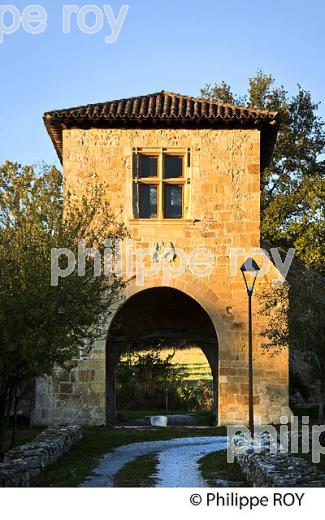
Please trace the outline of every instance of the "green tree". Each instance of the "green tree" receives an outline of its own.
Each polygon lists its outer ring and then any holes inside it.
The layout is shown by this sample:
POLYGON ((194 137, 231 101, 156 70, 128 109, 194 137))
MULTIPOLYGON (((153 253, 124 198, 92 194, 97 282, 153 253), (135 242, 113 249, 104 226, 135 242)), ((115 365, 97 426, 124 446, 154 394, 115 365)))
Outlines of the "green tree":
POLYGON ((291 97, 282 85, 276 86, 273 76, 258 71, 255 77, 249 79, 248 93, 243 96, 237 96, 233 94, 230 86, 225 83, 205 86, 201 91, 202 96, 217 101, 244 104, 252 108, 276 110, 280 113, 281 123, 271 163, 261 174, 261 237, 285 248, 295 247, 297 257, 307 264, 320 270, 324 270, 324 242, 323 237, 325 233, 324 216, 324 196, 325 186, 324 175, 325 167, 324 154, 325 140, 324 123, 317 112, 319 105, 312 100, 311 94, 298 85, 298 92, 291 97))
MULTIPOLYGON (((111 305, 119 295, 125 284, 115 274, 94 276, 93 259, 88 255, 85 264, 85 276, 79 276, 76 270, 69 277, 61 278, 57 286, 51 285, 51 253, 54 248, 68 248, 77 256, 78 239, 84 239, 85 246, 97 245, 99 252, 103 252, 103 238, 114 240, 125 237, 125 228, 117 221, 103 195, 105 188, 97 183, 91 185, 87 197, 72 197, 67 191, 63 205, 62 175, 56 168, 43 165, 39 167, 27 166, 7 162, 0 167, 0 267, 1 271, 0 294, 0 455, 3 455, 5 432, 18 390, 38 376, 51 375, 56 365, 67 366, 80 355, 80 349, 88 349, 96 337, 101 334, 103 324, 109 315, 111 305)), ((60 267, 66 267, 62 257, 60 267)))
POLYGON ((201 90, 201 97, 208 99, 212 99, 221 103, 230 104, 244 104, 245 102, 244 100, 234 95, 231 89, 231 86, 224 81, 223 80, 220 84, 216 83, 214 85, 206 84, 201 90))
POLYGON ((185 368, 173 362, 175 351, 164 358, 162 353, 158 350, 153 350, 143 353, 137 354, 131 351, 121 359, 117 367, 116 377, 117 385, 117 404, 119 410, 156 410, 168 412, 172 410, 193 411, 211 410, 213 405, 213 393, 209 384, 203 381, 189 381, 187 372, 185 368))
POLYGON ((319 103, 314 102, 310 93, 298 85, 297 93, 291 97, 282 85, 277 86, 274 79, 271 75, 258 71, 255 77, 249 79, 248 93, 241 97, 234 95, 230 86, 225 83, 205 86, 201 92, 202 96, 221 102, 241 103, 253 108, 275 110, 280 113, 280 127, 271 162, 261 175, 261 234, 266 243, 285 249, 293 246, 296 250, 296 260, 288 274, 288 284, 272 288, 264 292, 261 298, 261 313, 270 317, 267 328, 262 332, 266 340, 264 347, 275 351, 289 345, 296 352, 308 359, 320 383, 319 406, 319 421, 324 419, 325 383, 324 306, 324 239, 325 233, 324 216, 325 166, 324 153, 325 141, 324 122, 318 114, 319 103))
POLYGON ((153 350, 142 354, 130 353, 119 362, 117 369, 117 400, 119 409, 135 409, 133 410, 146 409, 163 410, 167 411, 172 407, 178 407, 181 403, 177 395, 177 389, 181 384, 186 374, 183 368, 171 363, 175 353, 167 355, 164 359, 158 350, 153 350))
POLYGON ((293 267, 289 270, 287 281, 282 284, 265 289, 260 296, 260 315, 268 317, 267 325, 261 334, 265 339, 264 348, 275 353, 290 345, 298 355, 308 363, 312 370, 313 377, 319 382, 319 403, 318 420, 319 424, 323 424, 325 407, 325 325, 324 317, 325 311, 325 280, 323 275, 314 269, 304 265, 295 259, 293 267))

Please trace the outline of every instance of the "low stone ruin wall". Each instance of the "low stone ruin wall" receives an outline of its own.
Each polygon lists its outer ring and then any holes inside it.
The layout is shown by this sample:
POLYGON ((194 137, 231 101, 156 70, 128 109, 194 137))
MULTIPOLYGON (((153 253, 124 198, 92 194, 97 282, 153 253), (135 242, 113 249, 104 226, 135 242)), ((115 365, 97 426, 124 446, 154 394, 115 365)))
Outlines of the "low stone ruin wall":
POLYGON ((272 453, 270 447, 271 445, 269 435, 262 434, 262 442, 253 444, 250 440, 246 440, 243 436, 238 436, 235 440, 236 447, 241 449, 239 453, 235 454, 235 459, 239 464, 248 482, 255 487, 325 487, 325 474, 317 470, 315 466, 304 459, 288 454, 280 452, 277 445, 277 453, 272 453))
POLYGON ((31 442, 8 451, 5 455, 4 463, 0 463, 0 487, 29 487, 33 478, 37 476, 49 465, 56 461, 63 455, 68 452, 74 443, 83 437, 80 426, 66 426, 68 427, 47 428, 31 442))

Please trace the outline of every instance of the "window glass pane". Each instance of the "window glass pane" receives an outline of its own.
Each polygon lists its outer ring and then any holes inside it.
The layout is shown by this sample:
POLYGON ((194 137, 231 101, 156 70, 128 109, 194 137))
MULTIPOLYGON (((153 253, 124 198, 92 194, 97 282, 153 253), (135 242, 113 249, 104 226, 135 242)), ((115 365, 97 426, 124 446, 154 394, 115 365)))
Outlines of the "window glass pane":
POLYGON ((140 155, 139 160, 139 176, 142 177, 156 177, 157 175, 157 169, 158 161, 157 157, 148 156, 144 155, 140 155))
POLYGON ((183 175, 183 158, 178 156, 166 155, 164 157, 164 166, 165 164, 164 173, 164 178, 175 178, 182 177, 183 175))
POLYGON ((141 185, 140 183, 139 189, 140 187, 139 194, 139 218, 157 218, 157 187, 150 185, 141 185))
POLYGON ((177 186, 166 184, 164 186, 164 218, 182 218, 182 186, 177 186))

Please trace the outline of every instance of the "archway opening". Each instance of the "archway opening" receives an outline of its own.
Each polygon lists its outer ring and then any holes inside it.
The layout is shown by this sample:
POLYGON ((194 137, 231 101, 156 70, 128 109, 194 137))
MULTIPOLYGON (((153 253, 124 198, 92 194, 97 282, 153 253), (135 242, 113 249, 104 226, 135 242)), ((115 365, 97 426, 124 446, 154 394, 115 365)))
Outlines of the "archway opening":
MULTIPOLYGON (((201 364, 206 376, 200 379, 201 385, 205 384, 211 386, 211 412, 217 422, 218 402, 218 387, 217 383, 218 369, 218 341, 212 321, 200 304, 188 295, 174 288, 158 287, 144 290, 132 296, 124 303, 116 314, 109 329, 106 350, 106 416, 108 424, 114 422, 117 410, 117 405, 121 400, 117 394, 116 390, 121 387, 121 381, 117 381, 117 376, 121 362, 137 359, 137 369, 134 373, 130 372, 130 376, 141 377, 141 367, 147 362, 152 363, 158 352, 161 361, 171 361, 175 366, 183 364, 178 362, 186 355, 188 359, 187 367, 201 364)), ((171 391, 171 387, 167 381, 163 389, 157 377, 157 385, 163 393, 164 407, 168 410, 172 405, 171 401, 175 401, 174 395, 171 391)), ((193 374, 186 374, 186 367, 183 375, 187 386, 193 385, 193 374)), ((171 368, 170 374, 176 373, 179 377, 180 372, 171 368)), ((123 400, 125 408, 125 394, 123 400)), ((175 379, 173 385, 173 393, 175 384, 175 379)))

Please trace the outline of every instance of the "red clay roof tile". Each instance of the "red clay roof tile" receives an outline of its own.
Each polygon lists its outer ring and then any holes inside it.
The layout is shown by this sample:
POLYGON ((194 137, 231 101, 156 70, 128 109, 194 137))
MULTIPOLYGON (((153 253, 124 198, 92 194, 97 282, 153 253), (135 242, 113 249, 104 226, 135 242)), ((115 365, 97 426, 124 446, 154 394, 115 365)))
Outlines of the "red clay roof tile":
POLYGON ((279 121, 278 112, 257 109, 219 103, 214 101, 187 96, 165 91, 161 92, 135 97, 47 112, 44 115, 44 122, 60 159, 62 162, 62 132, 64 128, 78 127, 82 128, 99 127, 132 127, 140 125, 144 128, 165 126, 174 127, 193 127, 198 128, 203 127, 214 128, 227 127, 257 127, 261 129, 262 137, 262 158, 266 164, 269 159, 275 142, 279 121))

